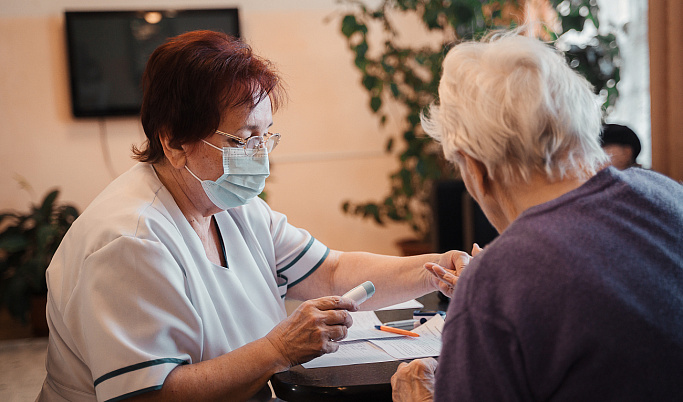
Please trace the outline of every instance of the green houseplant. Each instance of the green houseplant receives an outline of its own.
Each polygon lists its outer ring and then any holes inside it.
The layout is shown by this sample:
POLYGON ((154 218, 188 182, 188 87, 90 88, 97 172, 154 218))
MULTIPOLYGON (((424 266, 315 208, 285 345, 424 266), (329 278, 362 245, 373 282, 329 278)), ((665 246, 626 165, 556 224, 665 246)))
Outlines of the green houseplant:
POLYGON ((56 203, 60 190, 49 191, 40 203, 30 205, 30 210, 26 213, 6 211, 0 214, 0 306, 6 306, 10 314, 23 322, 27 322, 33 298, 46 296, 47 290, 45 272, 55 252, 66 232, 79 214, 78 210, 72 205, 56 203))
MULTIPOLYGON (((524 1, 504 0, 384 0, 372 3, 376 7, 370 8, 363 0, 339 0, 345 7, 340 29, 354 57, 354 65, 361 74, 361 81, 369 96, 369 107, 383 125, 391 118, 401 120, 402 132, 391 134, 386 143, 386 152, 397 155, 400 167, 389 175, 389 192, 384 198, 376 201, 345 201, 342 206, 343 212, 372 220, 381 225, 391 221, 409 225, 417 241, 430 244, 432 214, 429 206, 433 186, 438 180, 458 179, 458 173, 443 159, 440 147, 423 132, 420 123, 420 113, 436 98, 443 57, 454 42, 479 37, 493 29, 514 27, 521 18, 524 1), (395 22, 404 15, 416 16, 425 29, 441 38, 440 42, 430 45, 409 45, 402 33, 403 24, 395 22), (399 104, 403 114, 397 117, 388 112, 387 103, 399 104)), ((605 98, 604 108, 612 106, 618 95, 616 84, 619 80, 618 49, 613 34, 603 35, 596 33, 588 43, 579 45, 564 43, 566 55, 571 66, 585 76, 605 98)), ((546 3, 557 23, 559 34, 547 28, 543 31, 549 40, 554 40, 566 32, 574 30, 582 31, 587 20, 598 28, 598 8, 594 0, 553 0, 546 3)))

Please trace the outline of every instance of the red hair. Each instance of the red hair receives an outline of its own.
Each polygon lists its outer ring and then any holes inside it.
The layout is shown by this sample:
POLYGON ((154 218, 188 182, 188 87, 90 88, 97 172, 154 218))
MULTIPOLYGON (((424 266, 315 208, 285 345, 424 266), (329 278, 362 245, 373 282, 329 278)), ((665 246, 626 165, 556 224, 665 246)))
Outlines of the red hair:
POLYGON ((279 108, 285 95, 280 78, 270 62, 253 54, 251 48, 240 40, 222 33, 210 31, 193 31, 169 39, 155 50, 148 61, 142 78, 143 96, 141 111, 141 122, 147 138, 145 145, 140 149, 133 147, 134 158, 144 162, 155 163, 164 159, 159 133, 164 132, 170 139, 170 145, 175 148, 204 139, 215 132, 220 123, 222 113, 229 108, 247 106, 251 108, 267 96, 271 98, 273 112, 279 108))

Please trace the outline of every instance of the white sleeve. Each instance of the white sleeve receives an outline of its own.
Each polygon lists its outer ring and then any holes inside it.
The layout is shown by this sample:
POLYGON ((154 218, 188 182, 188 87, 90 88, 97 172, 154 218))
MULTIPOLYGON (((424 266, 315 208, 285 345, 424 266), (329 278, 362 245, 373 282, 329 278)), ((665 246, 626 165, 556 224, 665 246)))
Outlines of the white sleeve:
POLYGON ((297 228, 287 222, 286 215, 270 210, 271 220, 271 234, 273 239, 276 257, 276 269, 279 286, 285 285, 289 288, 301 282, 318 268, 325 260, 329 254, 329 248, 316 239, 305 230, 297 228))
POLYGON ((97 399, 101 401, 130 396, 161 388, 167 375, 178 365, 200 361, 202 332, 201 320, 192 305, 186 289, 185 275, 182 267, 161 242, 124 236, 118 238, 92 254, 85 260, 80 279, 64 312, 64 320, 68 327, 75 331, 72 335, 86 364, 92 373, 97 399))

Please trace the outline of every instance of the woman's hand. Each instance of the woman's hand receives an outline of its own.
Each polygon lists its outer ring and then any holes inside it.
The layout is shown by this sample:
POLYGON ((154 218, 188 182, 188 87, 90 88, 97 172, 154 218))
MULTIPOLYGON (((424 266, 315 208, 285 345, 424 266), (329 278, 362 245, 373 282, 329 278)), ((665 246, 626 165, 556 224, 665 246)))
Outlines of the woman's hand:
POLYGON ((343 299, 339 296, 329 296, 303 302, 289 317, 281 322, 265 337, 281 355, 289 367, 300 364, 327 353, 337 352, 339 346, 336 342, 343 339, 347 336, 348 327, 352 325, 353 321, 348 311, 355 311, 359 308, 356 303, 348 299, 343 299))
POLYGON ((431 273, 437 282, 438 289, 445 295, 452 298, 458 278, 464 269, 469 263, 473 257, 483 250, 475 243, 472 250, 472 257, 463 251, 452 251, 443 255, 442 260, 439 264, 433 263, 425 263, 424 268, 431 273))
POLYGON ((396 373, 391 377, 392 395, 393 402, 399 402, 403 401, 412 402, 433 401, 435 378, 435 373, 437 366, 437 361, 432 358, 414 360, 409 363, 401 363, 398 368, 396 373))

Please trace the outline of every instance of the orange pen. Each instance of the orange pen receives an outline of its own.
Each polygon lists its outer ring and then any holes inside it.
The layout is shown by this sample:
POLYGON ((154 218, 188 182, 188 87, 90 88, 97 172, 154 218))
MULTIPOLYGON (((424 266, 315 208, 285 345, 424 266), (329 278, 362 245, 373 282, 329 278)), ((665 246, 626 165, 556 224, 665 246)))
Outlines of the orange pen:
POLYGON ((419 337, 419 334, 418 334, 414 332, 402 329, 387 326, 381 325, 375 325, 375 328, 379 330, 398 334, 403 335, 414 337, 419 337))

